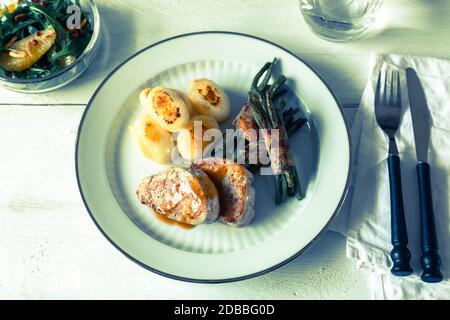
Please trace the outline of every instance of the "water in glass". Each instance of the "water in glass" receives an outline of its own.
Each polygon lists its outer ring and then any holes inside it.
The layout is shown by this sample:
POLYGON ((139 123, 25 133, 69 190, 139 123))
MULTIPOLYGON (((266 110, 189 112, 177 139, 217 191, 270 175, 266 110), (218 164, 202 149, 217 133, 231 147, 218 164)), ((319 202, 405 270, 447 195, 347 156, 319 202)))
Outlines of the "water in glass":
POLYGON ((337 41, 344 41, 356 38, 371 26, 375 20, 378 11, 382 4, 383 0, 300 0, 301 11, 305 20, 312 30, 319 36, 328 40, 337 41))

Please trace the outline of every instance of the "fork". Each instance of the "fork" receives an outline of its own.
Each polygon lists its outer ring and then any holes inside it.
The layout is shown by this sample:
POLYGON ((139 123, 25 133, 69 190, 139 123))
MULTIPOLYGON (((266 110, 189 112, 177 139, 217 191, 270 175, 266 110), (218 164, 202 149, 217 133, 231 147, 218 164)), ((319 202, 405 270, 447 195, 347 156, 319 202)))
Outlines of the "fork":
POLYGON ((401 180, 400 158, 395 138, 395 134, 400 124, 401 112, 401 90, 399 73, 395 71, 390 72, 390 78, 387 70, 384 74, 384 84, 382 84, 382 72, 380 71, 377 82, 375 97, 375 113, 377 122, 389 139, 388 164, 390 191, 391 219, 391 241, 393 248, 390 254, 393 264, 391 269, 391 273, 397 276, 405 276, 412 273, 412 269, 409 263, 411 255, 407 247, 408 241, 404 209, 401 180))

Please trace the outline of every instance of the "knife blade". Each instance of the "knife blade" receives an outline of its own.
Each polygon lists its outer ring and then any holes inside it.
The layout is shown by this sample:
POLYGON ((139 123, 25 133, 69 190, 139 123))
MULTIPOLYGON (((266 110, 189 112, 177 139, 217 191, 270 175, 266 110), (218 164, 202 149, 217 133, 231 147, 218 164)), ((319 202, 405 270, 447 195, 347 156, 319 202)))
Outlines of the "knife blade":
POLYGON ((421 250, 422 249, 421 263, 423 271, 421 278, 424 282, 433 283, 442 281, 443 276, 440 270, 441 260, 438 250, 438 243, 435 225, 431 186, 431 170, 430 166, 427 162, 428 147, 431 128, 430 115, 423 88, 415 70, 408 68, 406 72, 407 83, 409 100, 413 126, 414 136, 416 147, 416 152, 418 163, 416 167, 418 181, 420 212, 421 250))
POLYGON ((415 70, 411 68, 407 68, 406 71, 407 84, 410 107, 412 119, 415 143, 416 147, 416 155, 418 161, 427 162, 428 156, 428 148, 430 136, 430 116, 424 91, 419 79, 415 70))

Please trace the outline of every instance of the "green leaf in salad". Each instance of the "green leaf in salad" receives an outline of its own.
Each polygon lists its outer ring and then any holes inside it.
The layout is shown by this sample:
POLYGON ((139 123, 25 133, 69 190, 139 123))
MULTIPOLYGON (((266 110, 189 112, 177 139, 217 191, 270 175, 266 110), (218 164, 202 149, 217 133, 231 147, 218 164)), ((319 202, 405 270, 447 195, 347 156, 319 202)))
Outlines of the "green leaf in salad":
POLYGON ((29 4, 31 12, 35 14, 37 16, 41 16, 46 20, 45 27, 45 28, 51 25, 55 30, 57 34, 58 42, 64 44, 68 36, 68 32, 63 28, 60 22, 55 19, 48 10, 40 6, 32 4, 29 4))

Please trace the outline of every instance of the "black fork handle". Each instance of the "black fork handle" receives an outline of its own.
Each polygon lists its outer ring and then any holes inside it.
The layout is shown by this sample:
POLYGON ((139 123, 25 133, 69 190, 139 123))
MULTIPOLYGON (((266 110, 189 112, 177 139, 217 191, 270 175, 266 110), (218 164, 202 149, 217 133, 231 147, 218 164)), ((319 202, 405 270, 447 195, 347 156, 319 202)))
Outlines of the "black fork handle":
POLYGON ((409 263, 411 255, 409 249, 407 248, 408 240, 404 209, 401 179, 400 159, 398 155, 390 154, 387 159, 388 163, 390 188, 391 220, 391 242, 393 246, 391 253, 391 257, 393 264, 391 271, 391 273, 397 276, 406 276, 412 273, 412 269, 409 263))

